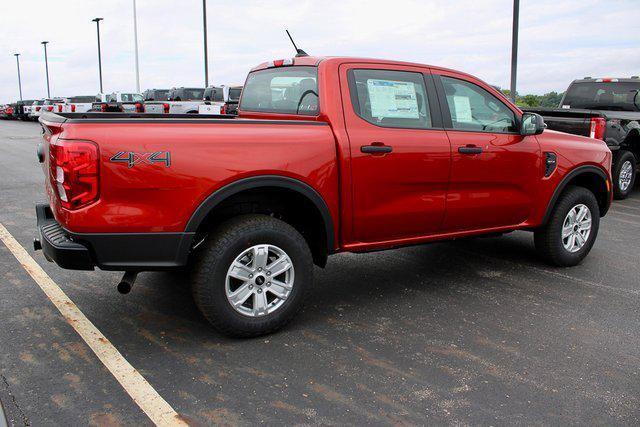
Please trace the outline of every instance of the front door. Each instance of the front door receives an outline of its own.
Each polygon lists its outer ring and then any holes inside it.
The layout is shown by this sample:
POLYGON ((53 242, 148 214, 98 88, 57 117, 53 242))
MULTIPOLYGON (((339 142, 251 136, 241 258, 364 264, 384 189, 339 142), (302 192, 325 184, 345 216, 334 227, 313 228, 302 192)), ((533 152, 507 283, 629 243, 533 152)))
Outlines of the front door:
POLYGON ((517 225, 527 220, 532 212, 536 192, 542 176, 543 166, 540 162, 540 148, 535 136, 523 136, 519 134, 518 115, 502 101, 486 89, 462 76, 444 74, 439 76, 434 74, 434 79, 440 94, 443 118, 451 144, 452 156, 451 182, 447 196, 447 212, 442 231, 449 232, 485 229, 517 225))
POLYGON ((353 242, 381 242, 428 235, 440 231, 444 217, 446 193, 450 170, 450 145, 442 124, 433 82, 428 70, 416 67, 402 67, 372 64, 349 64, 341 66, 341 73, 345 122, 350 144, 353 204, 353 242))

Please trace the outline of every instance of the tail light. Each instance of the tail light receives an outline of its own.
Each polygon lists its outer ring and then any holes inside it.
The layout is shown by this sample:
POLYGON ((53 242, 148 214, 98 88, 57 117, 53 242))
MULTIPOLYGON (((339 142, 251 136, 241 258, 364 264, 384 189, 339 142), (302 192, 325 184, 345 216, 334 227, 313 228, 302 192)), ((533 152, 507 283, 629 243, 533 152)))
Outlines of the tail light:
POLYGON ((142 104, 138 102, 139 103, 135 103, 135 109, 137 113, 139 113, 143 112, 143 106, 142 104))
POLYGON ((40 105, 39 107, 38 105, 36 108, 36 111, 40 111, 41 109, 40 105))
POLYGON ((58 139, 50 144, 50 169, 51 181, 54 185, 54 190, 63 208, 70 210, 78 209, 96 201, 99 196, 99 155, 97 145, 91 142, 58 139))
POLYGON ((47 111, 51 112, 52 110, 53 112, 53 106, 48 106, 47 109, 47 111))
POLYGON ((606 127, 606 122, 605 118, 601 117, 595 117, 591 118, 590 127, 590 137, 592 138, 604 140, 604 136, 606 127))
POLYGON ((226 114, 226 105, 222 105, 220 109, 220 114, 222 115, 226 114))
POLYGON ((76 110, 76 106, 75 104, 71 104, 71 111, 73 114, 76 110))
POLYGON ((62 106, 63 108, 62 104, 60 104, 56 107, 58 107, 58 112, 62 112, 62 106))
POLYGON ((163 110, 165 114, 168 114, 170 109, 170 105, 168 103, 164 103, 163 106, 163 110))
POLYGON ((107 110, 107 105, 103 103, 103 105, 102 103, 100 107, 101 111, 102 112, 106 112, 107 110))

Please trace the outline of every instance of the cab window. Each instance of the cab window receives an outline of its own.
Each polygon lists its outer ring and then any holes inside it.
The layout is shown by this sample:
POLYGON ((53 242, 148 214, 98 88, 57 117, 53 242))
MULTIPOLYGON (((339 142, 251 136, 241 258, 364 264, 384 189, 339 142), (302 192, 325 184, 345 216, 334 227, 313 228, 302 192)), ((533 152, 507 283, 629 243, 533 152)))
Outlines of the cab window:
POLYGON ((399 71, 363 69, 350 70, 350 85, 351 97, 356 114, 368 122, 381 127, 426 129, 432 127, 432 123, 428 100, 423 75, 419 73, 399 71))
POLYGON ((515 113, 497 98, 479 86, 464 80, 441 76, 441 80, 443 84, 453 129, 460 130, 499 133, 508 133, 517 132, 518 127, 515 113))
POLYGON ((314 116, 319 114, 319 106, 317 76, 317 68, 306 66, 292 66, 286 67, 273 68, 252 72, 247 78, 241 103, 240 109, 244 111, 266 112, 286 114, 309 115, 314 116))

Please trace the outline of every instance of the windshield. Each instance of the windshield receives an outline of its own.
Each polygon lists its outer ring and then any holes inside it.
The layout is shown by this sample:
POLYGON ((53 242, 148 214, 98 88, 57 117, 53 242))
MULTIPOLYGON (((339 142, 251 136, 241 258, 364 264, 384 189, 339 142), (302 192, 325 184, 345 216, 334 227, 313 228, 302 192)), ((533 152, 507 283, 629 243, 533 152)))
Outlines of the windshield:
POLYGON ((318 101, 317 68, 305 66, 274 68, 252 72, 248 77, 245 86, 240 108, 245 111, 268 112, 286 114, 317 115, 319 110, 318 101))
POLYGON ((640 95, 637 94, 640 89, 640 81, 636 82, 587 82, 573 83, 569 88, 562 102, 561 108, 577 108, 627 111, 640 111, 640 95))
POLYGON ((240 99, 241 91, 242 93, 242 88, 230 88, 229 91, 229 100, 232 101, 237 101, 240 99))

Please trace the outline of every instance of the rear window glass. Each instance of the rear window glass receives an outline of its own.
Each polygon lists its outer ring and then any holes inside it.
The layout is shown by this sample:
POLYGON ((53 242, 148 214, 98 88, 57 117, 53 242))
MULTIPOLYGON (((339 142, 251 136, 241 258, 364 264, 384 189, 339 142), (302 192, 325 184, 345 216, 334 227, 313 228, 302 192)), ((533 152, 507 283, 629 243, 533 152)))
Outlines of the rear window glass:
POLYGON ((69 102, 72 103, 92 103, 95 98, 96 97, 90 96, 76 96, 78 97, 73 97, 69 98, 69 102))
POLYGON ((234 101, 238 101, 240 98, 242 90, 241 88, 233 88, 229 89, 229 100, 234 101))
POLYGON ((145 96, 147 100, 167 100, 169 95, 169 90, 154 90, 152 91, 148 91, 145 96))
POLYGON ((176 91, 174 97, 179 97, 183 100, 202 100, 204 95, 204 89, 191 88, 193 89, 185 89, 176 91))
POLYGON ((317 67, 293 66, 256 71, 249 74, 245 86, 240 109, 245 111, 268 112, 286 114, 311 115, 318 115, 319 109, 317 79, 317 67))
MULTIPOLYGON (((142 102, 143 100, 142 95, 138 94, 123 93, 119 96, 121 96, 122 102, 142 102)), ((116 98, 115 94, 112 98, 116 98)), ((114 102, 117 99, 113 99, 114 102)))
POLYGON ((569 88, 562 102, 561 108, 603 109, 607 110, 640 111, 640 95, 637 94, 640 89, 640 82, 581 82, 579 83, 573 83, 569 88))

